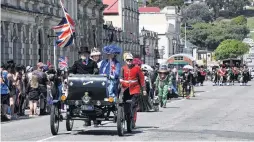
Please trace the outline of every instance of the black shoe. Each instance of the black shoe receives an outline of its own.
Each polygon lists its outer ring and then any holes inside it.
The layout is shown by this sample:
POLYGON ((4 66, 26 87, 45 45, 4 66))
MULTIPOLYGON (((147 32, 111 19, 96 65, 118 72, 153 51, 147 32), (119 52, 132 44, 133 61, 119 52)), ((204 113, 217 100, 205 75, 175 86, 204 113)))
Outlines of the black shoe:
POLYGON ((92 122, 94 123, 94 127, 99 127, 97 126, 101 124, 101 121, 95 120, 92 122))
POLYGON ((18 116, 25 116, 25 113, 21 112, 23 113, 18 113, 18 116))
POLYGON ((10 121, 10 119, 6 116, 8 115, 1 115, 1 119, 2 123, 4 121, 10 121))

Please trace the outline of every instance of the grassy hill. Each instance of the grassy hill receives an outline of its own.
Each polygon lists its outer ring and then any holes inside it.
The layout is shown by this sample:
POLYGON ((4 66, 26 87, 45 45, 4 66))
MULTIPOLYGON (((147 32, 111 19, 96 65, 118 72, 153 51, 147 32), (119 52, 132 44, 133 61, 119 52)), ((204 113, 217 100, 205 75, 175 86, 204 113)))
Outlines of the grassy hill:
POLYGON ((251 32, 250 33, 250 39, 251 37, 254 41, 254 7, 250 7, 248 8, 249 12, 247 16, 247 24, 251 32))

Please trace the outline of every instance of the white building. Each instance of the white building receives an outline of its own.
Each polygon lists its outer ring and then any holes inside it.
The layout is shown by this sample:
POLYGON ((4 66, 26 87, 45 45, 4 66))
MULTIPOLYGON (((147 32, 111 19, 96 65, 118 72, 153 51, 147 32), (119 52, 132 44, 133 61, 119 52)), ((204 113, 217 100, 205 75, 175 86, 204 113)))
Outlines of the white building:
POLYGON ((158 33, 158 39, 159 37, 158 45, 159 51, 161 55, 161 59, 158 60, 159 63, 165 62, 170 56, 175 54, 177 50, 177 47, 181 46, 180 45, 180 15, 179 15, 176 7, 175 7, 170 6, 166 7, 162 10, 156 7, 141 7, 139 8, 140 16, 139 15, 140 23, 140 31, 143 27, 147 30, 153 31, 157 33, 158 33))
POLYGON ((111 21, 114 26, 114 27, 121 28, 123 32, 124 36, 124 41, 126 41, 123 47, 124 51, 130 51, 134 54, 138 54, 140 53, 139 40, 139 19, 138 14, 139 16, 138 8, 138 4, 137 0, 103 0, 104 5, 105 4, 109 6, 103 12, 105 21, 111 21))
POLYGON ((254 43, 253 39, 247 38, 246 38, 242 41, 245 43, 251 46, 250 47, 250 48, 248 53, 243 56, 243 59, 246 64, 251 68, 254 68, 254 43))
MULTIPOLYGON (((4 62, 10 59, 14 59, 17 64, 30 65, 36 65, 40 61, 45 63, 49 60, 53 64, 53 41, 55 37, 47 37, 56 35, 52 29, 52 26, 56 26, 61 20, 63 16, 63 12, 59 0, 1 0, 1 61, 4 62)), ((94 45, 93 32, 97 33, 97 37, 95 41, 98 46, 102 45, 101 35, 104 21, 103 20, 103 13, 104 7, 103 2, 91 0, 65 0, 64 3, 68 12, 75 21, 76 25, 76 32, 75 47, 63 48, 57 50, 57 58, 60 56, 68 56, 70 66, 78 57, 78 51, 80 46, 84 46, 93 47, 94 45), (93 18, 95 22, 91 22, 93 18)))
POLYGON ((184 0, 184 4, 188 4, 186 5, 196 3, 205 2, 205 0, 184 0))

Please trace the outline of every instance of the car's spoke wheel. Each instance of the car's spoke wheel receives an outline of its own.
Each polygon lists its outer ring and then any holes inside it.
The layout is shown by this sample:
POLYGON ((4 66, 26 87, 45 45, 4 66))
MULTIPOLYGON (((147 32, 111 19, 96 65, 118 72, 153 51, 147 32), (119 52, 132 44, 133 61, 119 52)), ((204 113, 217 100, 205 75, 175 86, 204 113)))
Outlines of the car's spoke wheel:
POLYGON ((59 120, 60 122, 59 117, 60 119, 59 114, 59 110, 57 106, 56 105, 52 105, 51 109, 50 120, 51 132, 53 135, 57 135, 58 134, 59 126, 59 120))
POLYGON ((124 112, 124 108, 122 106, 118 106, 117 119, 117 131, 119 136, 123 136, 125 131, 125 121, 124 112))

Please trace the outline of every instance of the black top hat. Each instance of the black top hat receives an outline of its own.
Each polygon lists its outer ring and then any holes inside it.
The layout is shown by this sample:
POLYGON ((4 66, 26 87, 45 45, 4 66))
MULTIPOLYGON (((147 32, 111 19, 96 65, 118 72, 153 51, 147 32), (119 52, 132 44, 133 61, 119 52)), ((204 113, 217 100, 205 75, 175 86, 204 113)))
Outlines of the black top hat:
POLYGON ((89 52, 88 47, 80 47, 80 49, 78 53, 80 54, 85 53, 86 53, 90 54, 90 50, 89 52))

